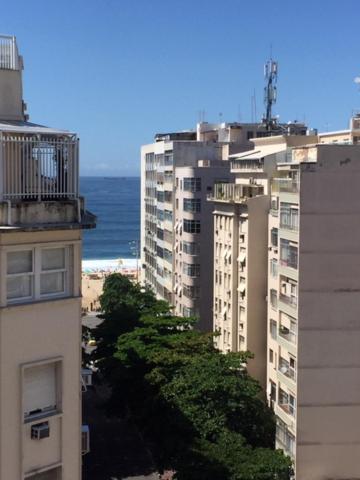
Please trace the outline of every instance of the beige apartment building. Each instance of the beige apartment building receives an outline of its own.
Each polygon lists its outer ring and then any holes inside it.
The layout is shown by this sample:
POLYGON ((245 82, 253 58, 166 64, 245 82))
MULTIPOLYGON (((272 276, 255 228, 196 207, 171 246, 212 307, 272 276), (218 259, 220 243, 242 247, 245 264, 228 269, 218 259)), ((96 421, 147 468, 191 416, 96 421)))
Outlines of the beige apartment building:
POLYGON ((212 330, 213 275, 213 244, 210 240, 213 234, 212 223, 212 206, 206 200, 213 190, 214 184, 231 180, 229 157, 233 152, 251 148, 250 138, 266 135, 265 127, 261 125, 232 123, 212 124, 204 122, 197 125, 197 131, 190 131, 155 135, 155 143, 141 147, 141 229, 142 281, 152 287, 159 297, 164 299, 174 306, 176 314, 187 316, 196 316, 200 319, 198 326, 204 330, 212 330))
POLYGON ((354 479, 360 478, 360 386, 359 382, 360 364, 359 348, 360 340, 360 223, 360 147, 355 145, 316 144, 308 147, 294 148, 288 162, 278 166, 278 178, 272 182, 272 208, 269 218, 269 241, 271 248, 269 253, 268 356, 268 393, 277 417, 277 445, 294 459, 297 480, 354 479))
POLYGON ((0 309, 0 480, 81 480, 82 429, 81 424, 81 257, 82 228, 93 228, 95 218, 85 210, 79 191, 78 140, 76 134, 28 123, 22 93, 22 59, 18 52, 15 37, 0 36, 0 309))
POLYGON ((303 145, 317 138, 313 136, 297 135, 281 135, 269 137, 253 139, 253 150, 230 155, 231 172, 235 177, 235 182, 228 184, 217 184, 210 198, 213 203, 214 229, 214 273, 213 328, 220 335, 215 339, 217 348, 223 351, 251 351, 256 357, 249 362, 249 372, 258 379, 265 389, 266 383, 266 368, 267 360, 266 332, 268 249, 268 215, 270 207, 270 181, 275 176, 278 163, 285 161, 293 145, 303 145))
POLYGON ((231 172, 236 176, 233 183, 216 185, 210 198, 214 206, 214 296, 213 327, 219 334, 215 343, 221 351, 251 350, 256 356, 249 364, 249 370, 266 388, 269 401, 277 417, 276 445, 293 458, 296 480, 360 479, 360 385, 358 380, 360 365, 359 347, 360 341, 360 231, 358 227, 360 215, 360 146, 356 145, 360 132, 360 116, 351 119, 351 128, 345 131, 303 136, 276 136, 254 140, 254 149, 230 156, 231 172))

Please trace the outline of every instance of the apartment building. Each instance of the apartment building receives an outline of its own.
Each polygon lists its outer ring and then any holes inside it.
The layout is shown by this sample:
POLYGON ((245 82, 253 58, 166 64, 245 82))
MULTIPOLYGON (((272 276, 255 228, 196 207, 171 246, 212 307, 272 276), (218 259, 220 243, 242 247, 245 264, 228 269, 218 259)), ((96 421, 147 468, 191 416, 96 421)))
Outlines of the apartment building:
POLYGON ((360 340, 360 231, 359 227, 360 209, 360 145, 319 144, 295 149, 287 162, 278 166, 278 177, 272 183, 272 209, 269 218, 269 254, 268 357, 268 394, 277 417, 277 447, 282 448, 295 460, 296 480, 347 479, 360 479, 360 386, 359 382, 360 364, 359 348, 360 340))
POLYGON ((235 177, 235 183, 216 185, 212 196, 214 223, 214 269, 213 328, 219 335, 215 340, 217 348, 223 351, 251 351, 256 357, 249 362, 249 372, 258 379, 265 389, 266 382, 267 337, 266 333, 268 248, 268 214, 270 207, 270 183, 276 172, 278 163, 285 161, 290 152, 292 146, 305 144, 318 137, 299 135, 280 135, 270 137, 253 139, 253 150, 230 155, 231 172, 235 177))
POLYGON ((0 309, 0 480, 80 480, 81 476, 81 336, 81 255, 82 229, 95 227, 95 218, 84 210, 84 203, 79 193, 78 139, 75 133, 45 127, 28 122, 22 92, 22 73, 23 63, 14 37, 0 36, 0 309))
POLYGON ((228 159, 233 152, 251 148, 250 138, 266 135, 266 131, 264 125, 231 123, 213 124, 204 122, 197 125, 197 130, 156 135, 154 143, 141 148, 141 229, 142 281, 152 287, 159 297, 164 299, 174 306, 176 314, 187 316, 196 316, 200 319, 198 326, 204 330, 212 330, 212 310, 213 288, 212 280, 213 262, 212 226, 212 207, 206 200, 216 183, 227 181, 231 178, 228 159))
POLYGON ((349 129, 342 130, 338 131, 324 132, 319 134, 319 143, 324 143, 347 144, 360 144, 360 113, 355 113, 350 119, 349 125, 349 129))

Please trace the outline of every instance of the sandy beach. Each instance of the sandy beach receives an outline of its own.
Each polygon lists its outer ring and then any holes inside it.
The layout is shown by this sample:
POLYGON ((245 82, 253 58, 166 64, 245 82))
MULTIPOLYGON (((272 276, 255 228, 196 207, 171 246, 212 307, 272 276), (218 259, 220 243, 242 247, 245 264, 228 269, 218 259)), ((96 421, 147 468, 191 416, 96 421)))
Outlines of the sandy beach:
POLYGON ((118 259, 114 260, 86 260, 82 262, 82 308, 84 313, 98 311, 100 308, 99 298, 102 292, 105 279, 110 273, 120 273, 136 281, 137 277, 137 264, 136 259, 118 259))

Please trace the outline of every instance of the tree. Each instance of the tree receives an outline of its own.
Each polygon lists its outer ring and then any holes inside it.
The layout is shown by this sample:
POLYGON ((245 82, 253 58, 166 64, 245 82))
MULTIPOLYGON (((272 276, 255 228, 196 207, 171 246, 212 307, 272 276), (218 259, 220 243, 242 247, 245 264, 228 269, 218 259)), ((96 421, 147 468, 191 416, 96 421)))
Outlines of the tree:
POLYGON ((273 414, 266 404, 259 383, 248 375, 246 365, 251 353, 221 354, 213 345, 213 334, 206 334, 195 330, 196 319, 175 316, 166 302, 158 301, 151 292, 129 282, 120 276, 110 276, 105 283, 103 296, 100 298, 104 321, 94 333, 99 345, 96 353, 98 365, 112 392, 108 407, 113 414, 120 415, 126 405, 147 441, 159 469, 174 469, 178 480, 288 480, 291 461, 281 453, 273 450, 275 424, 273 414))

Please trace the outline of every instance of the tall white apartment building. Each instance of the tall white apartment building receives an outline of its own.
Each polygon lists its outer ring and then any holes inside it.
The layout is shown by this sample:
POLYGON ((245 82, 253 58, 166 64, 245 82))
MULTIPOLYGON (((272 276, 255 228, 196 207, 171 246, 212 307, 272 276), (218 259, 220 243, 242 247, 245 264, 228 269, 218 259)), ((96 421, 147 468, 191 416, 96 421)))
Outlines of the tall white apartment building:
POLYGON ((141 233, 142 281, 152 287, 159 297, 164 299, 174 306, 176 314, 187 316, 196 316, 200 319, 198 326, 204 330, 212 330, 213 269, 212 216, 212 205, 205 200, 211 194, 216 183, 227 181, 231 178, 228 158, 231 153, 251 148, 250 138, 266 134, 264 126, 253 124, 225 123, 219 124, 199 123, 196 132, 190 131, 155 135, 155 143, 141 147, 141 233))
POLYGON ((268 394, 277 418, 276 447, 281 448, 294 459, 296 480, 355 479, 360 478, 360 348, 360 146, 342 144, 338 141, 331 145, 320 144, 295 148, 284 163, 278 165, 278 177, 272 181, 272 207, 269 219, 268 336, 268 394))
POLYGON ((18 52, 15 37, 0 36, 0 43, 0 461, 0 480, 81 480, 81 390, 80 386, 81 346, 81 257, 82 229, 94 227, 95 218, 84 210, 83 201, 79 195, 78 140, 76 135, 67 131, 49 128, 28 122, 22 95, 22 59, 18 52))

